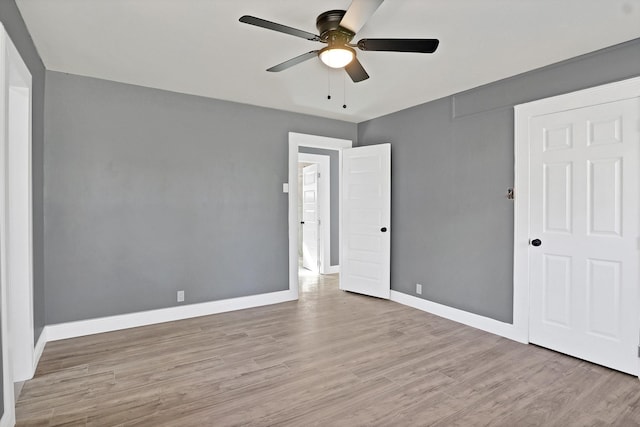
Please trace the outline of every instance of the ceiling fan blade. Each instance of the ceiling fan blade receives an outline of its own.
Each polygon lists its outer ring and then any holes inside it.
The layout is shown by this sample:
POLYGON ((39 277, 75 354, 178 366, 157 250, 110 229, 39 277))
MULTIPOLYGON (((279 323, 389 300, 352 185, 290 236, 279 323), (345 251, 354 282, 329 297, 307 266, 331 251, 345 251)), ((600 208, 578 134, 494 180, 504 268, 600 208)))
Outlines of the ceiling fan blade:
POLYGON ((355 83, 365 80, 369 78, 369 76, 364 68, 357 58, 353 57, 355 58, 346 66, 345 65, 345 70, 350 77, 353 81, 355 83))
POLYGON ((309 40, 315 41, 319 41, 321 40, 319 36, 308 32, 276 23, 259 18, 247 15, 243 15, 239 20, 240 22, 249 24, 264 28, 271 30, 280 32, 309 40))
POLYGON ((316 51, 311 51, 303 54, 267 69, 266 71, 273 72, 279 72, 287 69, 293 66, 305 61, 317 56, 319 50, 314 50, 316 51))
POLYGON ((385 0, 353 0, 351 4, 340 22, 340 26, 356 33, 363 27, 368 20, 383 2, 385 0))
POLYGON ((358 48, 364 51, 383 51, 406 52, 429 53, 433 53, 437 48, 439 44, 439 39, 363 39, 357 42, 358 48))

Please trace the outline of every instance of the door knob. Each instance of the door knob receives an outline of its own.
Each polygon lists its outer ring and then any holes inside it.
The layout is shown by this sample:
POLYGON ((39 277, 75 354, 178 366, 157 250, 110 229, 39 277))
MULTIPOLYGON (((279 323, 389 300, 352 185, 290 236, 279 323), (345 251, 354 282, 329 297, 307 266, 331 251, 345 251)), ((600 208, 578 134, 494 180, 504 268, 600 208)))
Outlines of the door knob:
POLYGON ((379 230, 382 232, 386 232, 387 230, 387 228, 385 227, 383 227, 379 230))
POLYGON ((531 240, 531 245, 537 247, 541 245, 542 243, 543 242, 539 239, 535 239, 531 240))
POLYGON ((301 221, 300 224, 305 224, 305 222, 303 221, 301 221))

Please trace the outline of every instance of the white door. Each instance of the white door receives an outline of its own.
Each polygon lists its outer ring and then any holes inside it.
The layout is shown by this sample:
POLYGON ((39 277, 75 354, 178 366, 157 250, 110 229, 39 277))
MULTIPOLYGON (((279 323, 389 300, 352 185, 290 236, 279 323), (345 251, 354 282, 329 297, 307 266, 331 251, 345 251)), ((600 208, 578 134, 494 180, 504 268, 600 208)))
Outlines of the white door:
POLYGON ((313 164, 303 168, 302 177, 302 235, 303 233, 302 244, 303 267, 317 273, 319 270, 319 243, 318 202, 318 164, 313 164))
POLYGON ((573 109, 534 117, 530 120, 530 239, 529 256, 531 292, 529 334, 530 342, 621 371, 636 374, 638 370, 638 338, 637 319, 639 314, 638 271, 638 196, 640 128, 640 100, 636 98, 573 109))
POLYGON ((343 150, 342 221, 341 270, 340 289, 386 299, 390 298, 390 213, 391 147, 388 143, 343 150))

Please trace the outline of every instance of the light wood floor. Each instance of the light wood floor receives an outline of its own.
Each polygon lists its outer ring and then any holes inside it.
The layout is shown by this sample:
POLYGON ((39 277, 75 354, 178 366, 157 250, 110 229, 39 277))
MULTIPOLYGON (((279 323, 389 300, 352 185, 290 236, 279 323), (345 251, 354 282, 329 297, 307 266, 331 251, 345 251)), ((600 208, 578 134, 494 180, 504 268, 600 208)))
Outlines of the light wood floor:
POLYGON ((304 277, 301 301, 49 343, 44 352, 35 378, 25 384, 17 405, 18 426, 281 426, 409 426, 434 425, 571 426, 640 425, 640 382, 636 378, 543 349, 517 343, 390 302, 338 291, 335 275, 318 281, 304 277))

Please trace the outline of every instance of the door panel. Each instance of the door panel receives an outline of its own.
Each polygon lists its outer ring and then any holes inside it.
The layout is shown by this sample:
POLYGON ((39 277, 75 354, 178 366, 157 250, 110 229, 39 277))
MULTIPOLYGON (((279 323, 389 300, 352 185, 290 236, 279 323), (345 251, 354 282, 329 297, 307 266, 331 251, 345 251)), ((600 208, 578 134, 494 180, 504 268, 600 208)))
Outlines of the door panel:
POLYGON ((588 259, 587 290, 587 296, 588 306, 587 319, 588 323, 587 328, 587 332, 593 335, 615 340, 619 340, 620 322, 619 316, 611 316, 611 313, 618 313, 620 309, 620 293, 621 289, 620 262, 598 260, 588 259))
POLYGON ((530 342, 629 373, 636 373, 638 366, 637 356, 638 332, 636 328, 639 309, 638 274, 638 162, 640 139, 639 120, 640 100, 631 99, 580 108, 532 117, 530 124, 530 225, 531 239, 540 239, 543 245, 529 249, 531 303, 530 308, 530 342))
POLYGON ((587 214, 588 216, 589 234, 594 235, 599 235, 616 237, 620 237, 622 219, 621 190, 621 174, 622 158, 618 158, 595 160, 588 161, 588 197, 589 201, 587 214))
POLYGON ((564 327, 569 327, 571 314, 570 312, 571 302, 571 257, 545 254, 544 256, 543 287, 543 318, 546 323, 553 324, 564 327))
POLYGON ((341 270, 340 289, 388 299, 390 295, 390 144, 373 145, 343 150, 342 233, 341 270))
POLYGON ((562 162, 561 163, 549 164, 544 164, 544 208, 543 215, 544 231, 551 232, 571 233, 572 217, 571 213, 572 203, 572 187, 571 183, 572 177, 572 163, 562 162))

